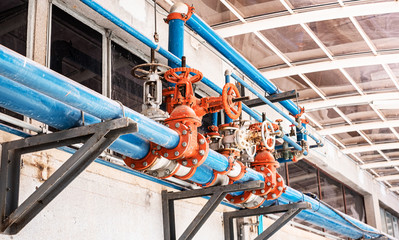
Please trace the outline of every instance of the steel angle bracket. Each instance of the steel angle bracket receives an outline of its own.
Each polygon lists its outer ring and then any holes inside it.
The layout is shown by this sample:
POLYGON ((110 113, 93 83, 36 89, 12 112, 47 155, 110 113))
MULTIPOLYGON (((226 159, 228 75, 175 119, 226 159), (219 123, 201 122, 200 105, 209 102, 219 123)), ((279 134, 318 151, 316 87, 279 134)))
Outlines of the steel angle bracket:
POLYGON ((107 148, 121 135, 138 131, 137 123, 128 118, 120 118, 95 124, 70 129, 48 134, 37 135, 23 139, 2 143, 0 174, 0 233, 11 235, 16 234, 27 224, 48 204, 61 192, 81 173, 107 148), (20 179, 21 155, 33 152, 45 150, 79 143, 85 143, 33 193, 22 203, 18 205, 20 179))
POLYGON ((253 209, 247 209, 229 212, 225 212, 223 215, 224 229, 225 240, 235 239, 234 238, 233 218, 240 218, 254 216, 258 216, 268 214, 286 212, 278 219, 253 240, 261 240, 268 239, 281 228, 304 209, 311 209, 311 204, 306 202, 301 202, 299 203, 294 203, 290 204, 273 206, 261 208, 253 209))
POLYGON ((251 182, 220 186, 216 186, 207 188, 177 192, 167 192, 166 190, 162 191, 162 204, 163 216, 164 240, 176 240, 175 221, 174 201, 191 198, 207 196, 212 196, 196 216, 179 238, 179 240, 183 240, 192 239, 228 193, 240 191, 256 190, 264 188, 264 182, 260 181, 251 181, 251 182))

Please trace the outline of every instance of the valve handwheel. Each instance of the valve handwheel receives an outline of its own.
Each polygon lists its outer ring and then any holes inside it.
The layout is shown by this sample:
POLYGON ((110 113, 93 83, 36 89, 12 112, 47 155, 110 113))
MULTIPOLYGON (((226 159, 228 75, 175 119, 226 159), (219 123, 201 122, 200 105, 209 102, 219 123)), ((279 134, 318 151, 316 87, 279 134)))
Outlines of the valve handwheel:
POLYGON ((239 118, 242 108, 242 103, 240 102, 233 102, 234 97, 235 98, 239 98, 240 96, 239 92, 237 88, 234 84, 230 83, 228 83, 223 87, 222 96, 222 101, 225 112, 230 118, 234 120, 239 118))
POLYGON ((154 73, 158 75, 161 75, 165 73, 165 71, 161 71, 156 68, 158 67, 162 67, 168 69, 170 69, 170 67, 163 64, 157 63, 144 63, 146 64, 142 64, 134 66, 131 71, 131 75, 132 75, 136 78, 142 80, 148 80, 151 73, 154 73), (146 70, 145 68, 149 68, 150 70, 146 70), (150 69, 155 69, 155 71, 153 71, 150 69))
POLYGON ((203 78, 203 74, 198 70, 191 68, 184 67, 180 67, 178 68, 169 69, 169 70, 165 72, 164 76, 165 80, 172 83, 176 83, 180 82, 185 79, 186 79, 187 82, 195 83, 199 81, 203 78), (181 72, 178 76, 177 72, 181 72), (192 75, 191 77, 189 76, 192 75))
POLYGON ((268 150, 273 150, 275 145, 275 136, 271 133, 274 133, 274 131, 272 123, 266 120, 266 121, 263 122, 261 128, 261 132, 262 140, 265 146, 268 150))

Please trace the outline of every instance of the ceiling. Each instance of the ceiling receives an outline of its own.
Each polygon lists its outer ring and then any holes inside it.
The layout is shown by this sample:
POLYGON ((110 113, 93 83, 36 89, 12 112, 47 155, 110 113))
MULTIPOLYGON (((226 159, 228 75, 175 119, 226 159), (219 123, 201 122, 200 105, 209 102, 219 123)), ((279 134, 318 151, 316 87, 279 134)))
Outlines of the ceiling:
MULTIPOLYGON (((399 33, 399 3, 393 0, 387 1, 367 0, 241 0, 173 0, 187 3, 194 6, 197 14, 282 91, 298 90, 300 105, 305 106, 306 116, 316 130, 338 146, 341 150, 394 191, 398 193, 399 187, 399 33)), ((170 8, 171 0, 158 0, 159 4, 166 9, 170 8)))

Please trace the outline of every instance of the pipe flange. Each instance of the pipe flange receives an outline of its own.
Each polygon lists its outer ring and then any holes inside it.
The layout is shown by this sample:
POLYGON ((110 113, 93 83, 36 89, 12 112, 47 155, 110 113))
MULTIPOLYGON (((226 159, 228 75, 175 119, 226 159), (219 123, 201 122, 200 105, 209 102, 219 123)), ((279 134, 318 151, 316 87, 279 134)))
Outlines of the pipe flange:
POLYGON ((265 187, 262 189, 257 190, 253 190, 253 192, 252 193, 258 196, 264 196, 268 194, 273 188, 273 178, 272 171, 269 169, 264 167, 263 171, 262 169, 261 171, 261 167, 255 167, 255 170, 259 172, 264 176, 265 182, 265 187))
POLYGON ((135 170, 143 170, 147 169, 152 166, 155 162, 160 156, 158 152, 154 150, 157 145, 151 142, 150 143, 150 150, 146 156, 144 158, 140 159, 133 159, 129 157, 124 156, 123 159, 126 165, 131 168, 135 170))
POLYGON ((229 175, 229 177, 233 182, 239 180, 244 176, 247 171, 247 170, 243 163, 239 161, 237 161, 238 163, 241 167, 241 172, 235 177, 230 177, 229 175))
POLYGON ((261 206, 266 200, 265 198, 257 197, 255 200, 246 202, 241 205, 244 207, 250 209, 255 209, 261 206))
POLYGON ((217 180, 217 175, 219 174, 215 171, 214 170, 212 179, 208 182, 204 184, 195 183, 196 185, 204 188, 209 187, 214 185, 217 180))
POLYGON ((209 144, 206 138, 206 137, 201 134, 198 133, 197 137, 198 145, 198 149, 197 153, 194 154, 194 156, 178 159, 177 160, 180 164, 186 167, 197 167, 201 165, 205 161, 208 156, 209 150, 209 144))
POLYGON ((234 204, 241 204, 247 201, 251 197, 252 193, 250 191, 246 191, 242 194, 237 196, 232 196, 231 194, 227 194, 226 197, 226 199, 230 202, 234 204))
POLYGON ((276 173, 276 181, 277 183, 266 196, 266 200, 274 200, 278 198, 284 193, 286 188, 283 178, 280 174, 276 173))
POLYGON ((172 176, 179 170, 180 166, 176 161, 169 161, 168 165, 166 167, 159 169, 151 171, 152 170, 147 170, 146 173, 148 173, 148 174, 161 179, 165 179, 170 177, 172 176))
POLYGON ((192 167, 194 168, 191 168, 190 172, 184 176, 179 176, 175 175, 174 177, 175 177, 181 180, 186 180, 192 177, 195 173, 197 168, 196 167, 192 167))
POLYGON ((226 170, 224 171, 219 171, 213 170, 217 173, 222 175, 226 175, 233 169, 234 165, 234 158, 231 156, 229 156, 227 157, 229 165, 228 166, 226 170))
POLYGON ((172 149, 168 149, 163 147, 159 149, 158 150, 159 154, 164 157, 171 160, 175 160, 181 158, 182 158, 189 148, 192 140, 192 133, 191 129, 187 126, 181 123, 177 122, 169 122, 170 128, 174 130, 179 134, 180 138, 178 145, 174 148, 172 149))

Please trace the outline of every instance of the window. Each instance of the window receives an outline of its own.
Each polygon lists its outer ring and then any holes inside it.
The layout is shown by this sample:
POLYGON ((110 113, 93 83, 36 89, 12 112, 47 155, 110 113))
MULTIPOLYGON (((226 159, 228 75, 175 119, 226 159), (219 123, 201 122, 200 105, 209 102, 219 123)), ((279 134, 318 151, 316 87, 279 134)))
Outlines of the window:
POLYGON ((142 109, 143 99, 143 86, 144 80, 134 78, 131 74, 131 69, 135 66, 139 64, 143 64, 145 62, 138 57, 114 42, 111 42, 111 51, 112 55, 111 62, 112 69, 111 76, 111 83, 112 89, 111 94, 111 98, 120 101, 124 105, 140 113, 142 109))
POLYGON ((395 237, 399 237, 399 230, 398 221, 398 217, 393 214, 388 210, 381 207, 380 210, 382 221, 382 227, 383 227, 382 231, 386 233, 395 237))
POLYGON ((27 18, 28 2, 23 0, 2 0, 0 3, 0 44, 1 44, 23 55, 26 55, 27 29, 27 18))
POLYGON ((318 198, 319 196, 318 184, 317 175, 317 169, 303 161, 300 161, 296 163, 289 162, 291 163, 287 163, 288 165, 289 179, 289 183, 291 187, 304 193, 310 193, 315 194, 318 198))
POLYGON ((52 17, 51 40, 51 45, 50 68, 67 77, 72 79, 81 84, 97 92, 102 93, 102 35, 53 5, 52 17))
MULTIPOLYGON (((23 55, 26 55, 27 41, 27 18, 28 2, 21 0, 2 0, 0 3, 0 44, 23 55)), ((8 110, 0 107, 0 112, 22 120, 23 116, 8 110)), ((6 122, 0 121, 1 124, 6 122)), ((22 128, 16 127, 20 129, 22 128)))
POLYGON ((345 198, 346 208, 346 213, 351 216, 363 222, 366 222, 365 210, 364 201, 362 196, 356 192, 352 190, 347 187, 344 187, 345 198))

